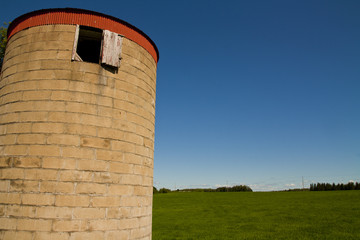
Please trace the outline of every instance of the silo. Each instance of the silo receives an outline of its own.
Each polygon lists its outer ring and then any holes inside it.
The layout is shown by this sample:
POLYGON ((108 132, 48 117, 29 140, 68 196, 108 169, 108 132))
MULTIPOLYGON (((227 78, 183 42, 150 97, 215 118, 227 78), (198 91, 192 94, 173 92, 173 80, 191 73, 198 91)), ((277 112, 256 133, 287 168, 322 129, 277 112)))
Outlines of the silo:
POLYGON ((154 131, 155 114, 156 70, 159 53, 153 41, 139 29, 117 18, 88 10, 66 8, 38 10, 21 16, 12 22, 8 29, 8 42, 1 74, 0 93, 0 239, 151 239, 154 131))

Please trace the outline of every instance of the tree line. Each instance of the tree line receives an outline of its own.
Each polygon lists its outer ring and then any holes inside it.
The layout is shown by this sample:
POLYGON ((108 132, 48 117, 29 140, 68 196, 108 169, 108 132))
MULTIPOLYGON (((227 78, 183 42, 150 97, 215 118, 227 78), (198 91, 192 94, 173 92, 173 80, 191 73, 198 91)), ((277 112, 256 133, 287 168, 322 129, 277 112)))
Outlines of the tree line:
POLYGON ((153 187, 153 194, 162 193, 167 193, 171 192, 171 190, 166 188, 162 188, 158 190, 156 187, 153 187))
POLYGON ((7 42, 7 25, 10 23, 4 23, 3 26, 0 27, 0 69, 1 71, 4 56, 5 54, 5 50, 7 42))
POLYGON ((252 192, 252 190, 249 186, 243 185, 235 185, 237 186, 229 187, 222 187, 216 188, 214 192, 252 192))
MULTIPOLYGON (((237 186, 229 187, 220 187, 215 189, 207 188, 201 188, 183 189, 178 189, 174 192, 252 192, 252 190, 249 186, 243 185, 235 185, 237 186)), ((164 188, 157 190, 156 187, 153 187, 153 192, 154 194, 159 193, 167 193, 172 192, 170 189, 164 188)))
POLYGON ((360 183, 356 182, 350 182, 346 184, 341 183, 335 184, 336 183, 329 184, 331 183, 314 183, 310 184, 310 191, 325 191, 344 190, 360 190, 360 183))

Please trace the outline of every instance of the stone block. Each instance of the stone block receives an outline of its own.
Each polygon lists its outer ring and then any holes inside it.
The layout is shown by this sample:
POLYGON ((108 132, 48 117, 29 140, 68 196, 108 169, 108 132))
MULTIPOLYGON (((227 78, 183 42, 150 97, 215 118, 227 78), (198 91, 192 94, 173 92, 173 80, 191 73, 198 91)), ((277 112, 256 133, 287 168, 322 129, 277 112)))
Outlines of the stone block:
POLYGON ((77 169, 80 170, 97 171, 102 171, 104 172, 108 170, 108 167, 109 163, 105 161, 97 160, 85 160, 81 159, 77 161, 77 169))
POLYGON ((47 193, 74 193, 74 183, 68 182, 49 181, 42 181, 40 184, 40 192, 47 193))
POLYGON ((73 147, 62 147, 62 157, 69 158, 89 159, 93 159, 94 157, 94 150, 92 149, 81 148, 73 147))
POLYGON ((64 131, 64 124, 62 123, 34 123, 32 126, 32 132, 37 133, 63 133, 64 131))
POLYGON ((35 218, 36 216, 36 207, 32 206, 27 206, 13 205, 9 205, 7 208, 7 210, 6 215, 10 217, 16 217, 31 218, 35 218))
POLYGON ((117 230, 118 228, 119 220, 111 219, 100 219, 96 220, 90 220, 89 223, 89 230, 92 231, 100 231, 117 230))
POLYGON ((75 208, 73 211, 73 215, 74 219, 104 219, 106 215, 106 208, 75 208))
POLYGON ((88 196, 82 195, 57 195, 56 198, 55 202, 55 206, 60 206, 77 207, 88 207, 90 203, 90 197, 88 196))
POLYGON ((68 207, 63 207, 43 206, 38 206, 36 210, 36 216, 37 218, 50 219, 71 219, 72 217, 72 213, 73 209, 68 207))
POLYGON ((82 137, 81 140, 81 146, 83 147, 100 148, 106 149, 110 149, 110 140, 106 139, 98 138, 82 137))
POLYGON ((31 145, 28 150, 28 154, 32 156, 51 156, 55 157, 60 156, 60 148, 59 146, 49 145, 31 145))
POLYGON ((1 229, 11 230, 15 230, 17 225, 17 219, 5 218, 1 217, 0 219, 0 223, 1 229))
POLYGON ((51 231, 52 222, 51 220, 33 219, 18 219, 17 226, 17 230, 32 231, 51 231))
MULTIPOLYGON (((60 134, 51 134, 47 139, 47 143, 53 145, 53 144, 58 145, 64 145, 79 146, 80 142, 80 137, 76 135, 60 134)), ((50 119, 50 116, 49 117, 50 119)))
POLYGON ((69 233, 65 233, 63 232, 59 233, 53 232, 35 232, 34 235, 34 240, 68 240, 70 235, 69 233))
POLYGON ((107 192, 107 188, 106 184, 87 183, 86 183, 78 183, 76 187, 76 193, 79 194, 89 194, 102 195, 106 193, 107 192))
POLYGON ((21 200, 21 195, 18 193, 6 193, 0 192, 0 203, 3 204, 20 204, 21 200))
POLYGON ((92 197, 92 206, 95 207, 117 207, 121 206, 120 201, 120 197, 116 196, 117 197, 104 196, 102 197, 92 197))
POLYGON ((20 144, 44 144, 46 141, 46 136, 43 134, 19 134, 17 138, 17 143, 20 144))
POLYGON ((76 159, 69 158, 51 157, 44 157, 42 160, 42 167, 44 168, 63 169, 75 169, 76 167, 76 159))
POLYGON ((133 171, 134 166, 131 164, 124 163, 118 162, 113 162, 109 163, 109 172, 122 173, 126 174, 130 174, 134 172, 133 171))
POLYGON ((57 170, 47 169, 25 169, 24 171, 25 175, 24 179, 31 180, 57 180, 58 176, 58 172, 57 170))
POLYGON ((22 194, 22 204, 25 205, 40 205, 44 206, 49 205, 53 205, 54 203, 55 197, 54 195, 46 194, 31 194, 25 193, 27 194, 22 194))
POLYGON ((6 231, 5 233, 4 231, 3 240, 4 240, 25 239, 32 239, 32 232, 22 231, 6 231))
POLYGON ((15 180, 11 180, 10 182, 10 186, 9 191, 12 192, 38 192, 39 190, 39 182, 37 181, 33 181, 15 180))
POLYGON ((86 223, 85 221, 77 220, 64 220, 56 221, 56 219, 53 223, 52 230, 56 232, 72 232, 85 231, 87 227, 86 228, 86 223))

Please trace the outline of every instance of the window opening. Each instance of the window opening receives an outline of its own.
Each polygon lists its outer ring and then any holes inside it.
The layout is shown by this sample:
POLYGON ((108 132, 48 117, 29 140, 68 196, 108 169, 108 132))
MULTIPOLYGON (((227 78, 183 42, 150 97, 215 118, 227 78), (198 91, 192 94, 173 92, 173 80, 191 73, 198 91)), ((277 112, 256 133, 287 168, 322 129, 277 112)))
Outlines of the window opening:
POLYGON ((90 62, 94 63, 103 64, 114 67, 120 67, 121 52, 122 42, 122 37, 116 33, 107 30, 103 30, 95 28, 77 25, 76 29, 74 45, 73 49, 72 60, 90 62))
POLYGON ((75 60, 95 63, 99 63, 100 59, 99 58, 101 49, 102 35, 102 31, 99 29, 83 26, 79 27, 78 25, 77 28, 77 34, 78 36, 76 49, 74 49, 75 55, 73 60, 75 60))

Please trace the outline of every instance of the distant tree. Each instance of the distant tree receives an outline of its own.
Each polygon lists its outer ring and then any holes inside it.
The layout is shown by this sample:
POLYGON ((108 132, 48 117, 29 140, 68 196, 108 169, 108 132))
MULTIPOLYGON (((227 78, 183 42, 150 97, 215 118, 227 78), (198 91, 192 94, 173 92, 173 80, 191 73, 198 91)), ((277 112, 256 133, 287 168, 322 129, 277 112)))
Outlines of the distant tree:
POLYGON ((252 192, 252 189, 249 187, 245 185, 235 185, 237 186, 229 187, 220 187, 215 190, 217 192, 252 192))
POLYGON ((161 188, 159 191, 159 193, 167 193, 171 192, 171 190, 166 188, 161 188))
POLYGON ((336 184, 334 183, 332 184, 328 183, 324 183, 310 184, 310 191, 325 191, 344 190, 360 190, 360 183, 356 182, 350 182, 346 184, 340 183, 336 184))
POLYGON ((212 189, 207 188, 209 189, 204 189, 204 192, 214 192, 216 190, 212 189))
POLYGON ((0 27, 0 70, 1 70, 4 57, 5 53, 5 50, 7 42, 7 25, 10 23, 4 23, 3 26, 0 27))
POLYGON ((249 187, 245 185, 237 185, 230 188, 231 193, 232 192, 252 192, 252 189, 249 187))
POLYGON ((354 182, 349 182, 347 185, 347 190, 355 190, 355 186, 354 182))
POLYGON ((216 189, 216 192, 226 192, 227 190, 227 188, 225 187, 220 187, 216 189))
POLYGON ((157 188, 153 186, 153 194, 159 193, 158 192, 157 188))

